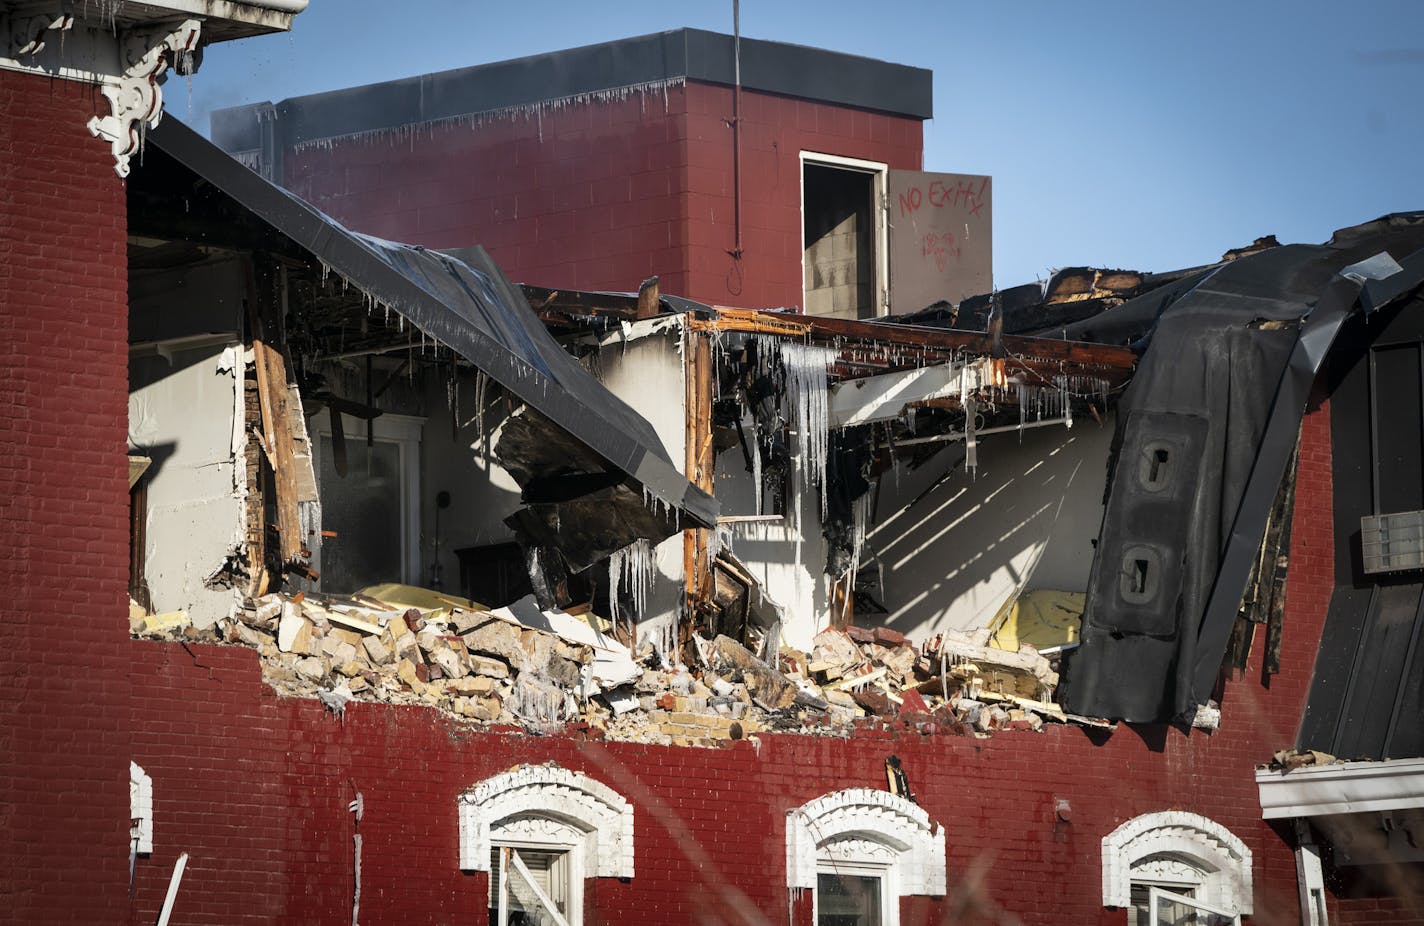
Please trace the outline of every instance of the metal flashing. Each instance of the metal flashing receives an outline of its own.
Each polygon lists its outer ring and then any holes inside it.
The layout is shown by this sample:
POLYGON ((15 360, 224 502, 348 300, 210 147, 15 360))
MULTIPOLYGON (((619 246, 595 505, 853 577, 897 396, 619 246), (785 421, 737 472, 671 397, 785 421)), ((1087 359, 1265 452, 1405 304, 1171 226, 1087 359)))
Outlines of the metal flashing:
MULTIPOLYGON (((675 85, 688 81, 729 85, 733 83, 733 36, 693 29, 671 31, 289 99, 218 110, 212 115, 212 139, 226 151, 249 151, 262 147, 262 112, 268 109, 285 146, 294 146, 334 138, 522 108, 616 90, 675 85)), ((741 84, 745 89, 922 119, 932 118, 932 72, 926 69, 786 43, 743 38, 741 42, 741 84)))

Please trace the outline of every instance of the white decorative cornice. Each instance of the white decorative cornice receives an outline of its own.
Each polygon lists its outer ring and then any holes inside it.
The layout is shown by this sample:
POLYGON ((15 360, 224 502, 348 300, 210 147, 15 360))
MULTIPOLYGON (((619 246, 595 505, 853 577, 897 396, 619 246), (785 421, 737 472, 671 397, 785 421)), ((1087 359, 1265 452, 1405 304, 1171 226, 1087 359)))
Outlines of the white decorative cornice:
POLYGON ((159 81, 170 66, 181 76, 195 73, 204 44, 290 29, 292 18, 306 7, 307 0, 151 0, 142 3, 42 0, 19 12, 8 12, 9 5, 0 1, 0 69, 52 79, 70 80, 97 87, 108 102, 108 114, 97 114, 86 123, 92 134, 110 143, 118 176, 128 176, 131 157, 140 149, 145 131, 159 123, 163 104, 159 81))
POLYGON ((541 831, 549 841, 563 844, 573 840, 583 846, 583 871, 598 877, 633 877, 634 814, 632 805, 610 788, 588 776, 552 765, 523 766, 490 778, 460 795, 458 802, 461 871, 488 871, 492 836, 529 838, 541 831))
POLYGON ((816 888, 818 861, 856 861, 884 864, 896 871, 893 883, 901 895, 943 895, 946 890, 946 858, 944 829, 932 824, 925 810, 906 799, 892 793, 866 788, 850 788, 825 795, 788 812, 786 825, 787 885, 792 888, 816 888))
POLYGON ((1131 883, 1136 872, 1147 880, 1155 880, 1150 875, 1161 876, 1165 867, 1172 867, 1180 878, 1195 871, 1194 881, 1204 890, 1197 898, 1244 915, 1252 913, 1252 854, 1242 841, 1223 826, 1201 815, 1182 811, 1166 811, 1141 815, 1125 822, 1102 840, 1103 905, 1110 907, 1128 907, 1130 900, 1131 883))
POLYGON ((1424 808, 1424 757, 1381 761, 1356 761, 1304 767, 1289 771, 1262 768, 1255 771, 1263 819, 1275 819, 1424 808))
POLYGON ((192 62, 201 32, 201 23, 195 19, 185 19, 175 28, 124 32, 121 37, 120 58, 123 70, 121 75, 105 81, 100 91, 110 104, 111 115, 91 118, 87 126, 93 135, 109 141, 119 176, 126 177, 130 171, 129 160, 140 148, 145 130, 157 126, 162 117, 162 95, 158 80, 171 64, 178 64, 178 72, 190 74, 197 68, 192 62))

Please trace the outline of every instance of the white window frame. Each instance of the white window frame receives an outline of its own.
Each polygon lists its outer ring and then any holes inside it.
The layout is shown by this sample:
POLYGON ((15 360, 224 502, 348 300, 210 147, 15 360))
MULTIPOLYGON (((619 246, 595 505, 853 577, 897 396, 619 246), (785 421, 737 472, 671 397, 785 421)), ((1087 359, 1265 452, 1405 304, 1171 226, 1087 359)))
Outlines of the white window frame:
MULTIPOLYGON (((862 877, 874 877, 880 880, 880 911, 882 926, 899 926, 899 905, 900 891, 895 866, 888 864, 831 860, 818 852, 817 875, 846 875, 862 877)), ((812 924, 818 924, 820 912, 820 890, 812 890, 813 909, 812 924)))
POLYGON ((1105 907, 1129 908, 1132 884, 1169 889, 1174 885, 1192 888, 1196 895, 1192 902, 1233 912, 1224 915, 1250 915, 1253 903, 1252 854, 1245 844, 1226 828, 1204 816, 1183 811, 1167 811, 1141 815, 1126 821, 1102 839, 1103 903, 1105 907), (1165 877, 1159 869, 1166 864, 1192 872, 1189 882, 1183 872, 1172 871, 1173 877, 1165 877))
POLYGON ((1234 926, 1240 926, 1240 914, 1173 891, 1168 888, 1153 885, 1149 889, 1149 926, 1155 926, 1159 921, 1159 904, 1164 899, 1175 905, 1188 907, 1209 915, 1223 917, 1231 920, 1234 926))
MULTIPOLYGON (((572 842, 556 841, 540 841, 504 838, 492 834, 491 849, 506 847, 517 850, 524 849, 541 852, 560 852, 565 855, 568 907, 564 915, 569 926, 581 926, 583 919, 583 900, 585 873, 582 846, 572 842)), ((495 878, 491 877, 489 881, 489 895, 488 910, 498 910, 499 899, 495 895, 495 878)), ((505 926, 502 918, 498 926, 505 926)), ((507 875, 502 874, 501 883, 507 875)))
MULTIPOLYGON (((398 448, 401 490, 401 581, 406 584, 421 584, 420 532, 421 528, 421 448, 425 418, 387 413, 372 420, 372 441, 395 444, 398 448)), ((313 420, 312 454, 316 472, 320 473, 321 437, 332 438, 329 414, 317 414, 313 420)), ((347 440, 365 440, 365 421, 346 415, 343 419, 343 431, 347 440)), ((322 571, 318 544, 314 567, 318 573, 322 571)), ((319 498, 322 487, 318 484, 319 498)))
POLYGON ((873 245, 875 253, 875 277, 873 287, 874 317, 886 316, 889 311, 888 223, 886 206, 888 163, 873 161, 802 149, 799 154, 798 182, 799 186, 800 222, 801 305, 804 312, 806 303, 805 274, 805 254, 807 243, 805 239, 805 170, 808 165, 834 168, 869 174, 873 176, 871 211, 874 224, 873 245))

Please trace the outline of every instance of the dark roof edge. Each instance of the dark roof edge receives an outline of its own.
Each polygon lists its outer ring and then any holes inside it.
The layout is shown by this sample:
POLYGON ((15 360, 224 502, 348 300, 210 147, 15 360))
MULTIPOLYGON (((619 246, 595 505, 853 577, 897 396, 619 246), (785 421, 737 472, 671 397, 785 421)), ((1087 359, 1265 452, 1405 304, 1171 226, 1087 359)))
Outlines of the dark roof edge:
MULTIPOLYGON (((228 152, 261 148, 259 112, 270 109, 281 126, 280 136, 290 145, 522 107, 623 88, 673 84, 686 81, 731 85, 734 77, 733 36, 696 29, 678 30, 288 99, 276 104, 258 103, 214 111, 211 120, 212 139, 228 152)), ((932 118, 932 71, 797 44, 742 38, 742 86, 746 89, 922 119, 932 118)))

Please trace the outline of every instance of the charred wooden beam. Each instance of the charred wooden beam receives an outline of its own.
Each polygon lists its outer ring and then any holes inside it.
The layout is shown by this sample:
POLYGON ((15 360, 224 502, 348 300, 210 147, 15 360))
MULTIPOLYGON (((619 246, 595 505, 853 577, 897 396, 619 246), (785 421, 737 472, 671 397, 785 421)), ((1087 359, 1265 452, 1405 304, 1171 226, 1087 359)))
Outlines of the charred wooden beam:
MULTIPOLYGON (((688 480, 707 493, 712 494, 715 462, 713 440, 712 401, 713 363, 711 352, 711 339, 706 332, 688 331, 685 351, 685 470, 688 480)), ((695 613, 696 606, 708 599, 711 585, 707 570, 708 534, 704 529, 689 529, 684 532, 684 565, 685 587, 690 612, 695 613)))
MULTIPOLYGON (((776 312, 718 307, 709 318, 688 320, 694 330, 721 330, 805 338, 821 343, 838 343, 852 351, 856 345, 872 346, 879 354, 892 347, 908 359, 941 360, 968 354, 991 356, 995 351, 995 339, 988 333, 799 315, 776 312)), ((1135 366, 1137 355, 1129 349, 1116 346, 1007 335, 1000 342, 1005 353, 1030 368, 1051 368, 1057 373, 1079 373, 1112 379, 1129 375, 1135 366)))
MULTIPOLYGON (((533 309, 542 316, 546 315, 555 317, 572 315, 597 317, 608 316, 629 320, 639 318, 640 294, 612 293, 554 289, 527 284, 519 284, 525 297, 533 309)), ((656 285, 653 280, 654 284, 654 298, 656 301, 656 285)))

